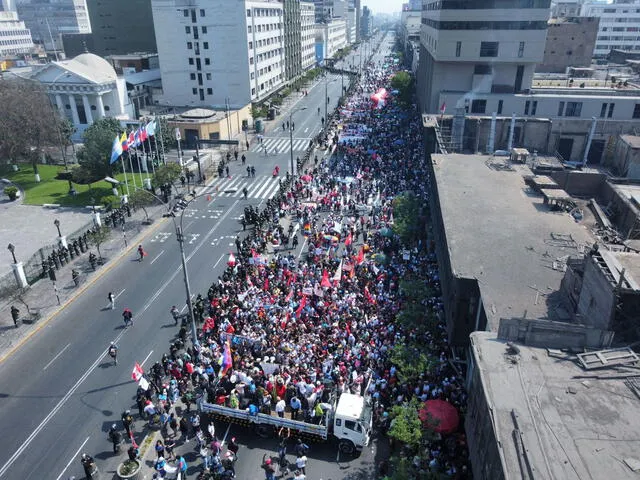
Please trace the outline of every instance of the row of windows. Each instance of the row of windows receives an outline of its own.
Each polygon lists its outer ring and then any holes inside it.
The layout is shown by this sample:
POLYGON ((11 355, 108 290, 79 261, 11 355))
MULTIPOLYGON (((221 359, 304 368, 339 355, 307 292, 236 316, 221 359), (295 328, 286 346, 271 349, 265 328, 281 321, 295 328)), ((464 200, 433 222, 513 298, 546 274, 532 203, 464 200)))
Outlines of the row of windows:
POLYGON ((33 44, 32 43, 29 38, 24 38, 20 39, 0 40, 0 45, 8 46, 11 45, 27 45, 31 46, 33 44))
POLYGON ((599 41, 629 41, 633 42, 640 41, 640 37, 632 36, 598 36, 597 39, 599 41))
MULTIPOLYGON (((197 20, 196 15, 196 10, 194 9, 184 9, 183 12, 183 17, 187 17, 191 16, 191 19, 194 24, 197 20)), ((205 10, 203 9, 199 9, 200 18, 201 17, 205 17, 205 10)))
POLYGON ((632 46, 634 50, 640 50, 640 45, 620 45, 596 44, 595 49, 598 50, 607 50, 607 51, 615 49, 620 50, 632 50, 632 46))
MULTIPOLYGON (((278 29, 282 29, 282 23, 278 23, 276 24, 268 24, 262 25, 260 24, 256 25, 255 32, 271 31, 274 30, 278 29)), ((248 33, 252 33, 252 26, 250 25, 246 28, 248 28, 248 33)))
POLYGON ((614 32, 634 32, 638 31, 638 27, 611 27, 613 28, 606 27, 602 27, 600 30, 603 32, 611 31, 614 32))
MULTIPOLYGON (((262 48, 263 46, 267 46, 273 44, 277 44, 282 42, 282 36, 278 36, 262 40, 258 40, 254 43, 256 43, 256 48, 262 48)), ((248 46, 251 51, 254 47, 253 48, 254 42, 249 40, 248 45, 248 46)))
MULTIPOLYGON (((198 56, 200 51, 199 46, 199 42, 195 42, 195 52, 198 56)), ((194 46, 194 43, 190 42, 187 42, 187 49, 191 50, 194 46)), ((207 42, 203 42, 203 49, 205 49, 205 50, 209 49, 209 43, 207 42)))
MULTIPOLYGON (((560 117, 580 117, 583 104, 582 102, 570 102, 560 101, 558 105, 558 110, 557 115, 560 117)), ((476 114, 486 114, 487 100, 483 99, 476 99, 471 101, 471 113, 476 114)), ((524 108, 524 116, 535 116, 538 104, 538 100, 526 100, 524 108)), ((600 118, 612 118, 616 104, 604 102, 601 107, 600 118)), ((632 116, 633 119, 640 119, 640 104, 635 104, 632 116)), ((498 100, 497 114, 502 114, 503 104, 503 100, 498 100)))
POLYGON ((30 35, 30 31, 25 29, 26 30, 4 30, 0 31, 0 36, 28 36, 30 35))
MULTIPOLYGON (((198 27, 194 25, 192 30, 191 26, 185 26, 185 33, 189 35, 193 32, 193 36, 194 40, 199 38, 199 34, 198 27)), ((206 26, 202 26, 200 30, 202 34, 207 34, 208 30, 206 26)))
POLYGON ((549 9, 551 0, 442 0, 428 3, 423 3, 422 10, 450 10, 473 9, 528 9, 532 8, 549 9))
MULTIPOLYGON (((264 53, 258 54, 256 59, 257 63, 259 63, 268 59, 274 57, 283 53, 282 48, 278 48, 264 53)), ((250 55, 249 59, 249 63, 252 64, 254 63, 254 57, 250 55)))
POLYGON ((439 21, 423 18, 421 23, 438 30, 547 30, 547 21, 439 21))
MULTIPOLYGON (((268 8, 270 9, 255 8, 257 9, 253 9, 253 16, 259 17, 262 16, 262 17, 267 16, 278 16, 282 15, 282 10, 280 9, 276 9, 268 8)), ((247 17, 251 17, 252 15, 252 9, 246 9, 247 17)))

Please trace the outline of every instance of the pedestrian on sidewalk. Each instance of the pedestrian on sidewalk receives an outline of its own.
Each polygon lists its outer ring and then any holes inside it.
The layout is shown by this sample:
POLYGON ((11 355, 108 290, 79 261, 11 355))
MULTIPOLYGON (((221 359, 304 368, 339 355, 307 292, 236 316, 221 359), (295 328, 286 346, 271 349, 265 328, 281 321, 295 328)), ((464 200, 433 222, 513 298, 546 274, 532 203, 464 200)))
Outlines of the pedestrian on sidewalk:
POLYGON ((302 471, 302 473, 306 475, 306 469, 307 457, 303 454, 298 454, 297 458, 296 459, 296 466, 298 470, 302 471))
POLYGON ((115 297, 112 292, 109 292, 108 295, 108 299, 110 306, 111 310, 115 309, 115 297))
POLYGON ((181 434, 181 438, 186 444, 189 440, 189 425, 188 420, 184 417, 182 417, 179 422, 179 426, 181 434))
POLYGON ((165 449, 165 447, 162 441, 163 440, 157 440, 155 447, 155 449, 157 456, 158 459, 162 457, 164 457, 165 449))
POLYGON ((18 321, 20 313, 20 310, 14 305, 12 305, 11 308, 11 314, 14 324, 17 329, 18 326, 18 321))

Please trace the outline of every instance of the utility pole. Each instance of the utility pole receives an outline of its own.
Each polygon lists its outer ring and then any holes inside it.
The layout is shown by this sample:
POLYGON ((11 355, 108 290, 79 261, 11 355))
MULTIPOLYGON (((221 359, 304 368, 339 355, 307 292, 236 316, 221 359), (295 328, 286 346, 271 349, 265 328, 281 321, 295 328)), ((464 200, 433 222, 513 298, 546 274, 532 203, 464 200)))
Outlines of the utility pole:
POLYGON ((184 248, 184 238, 181 226, 176 226, 177 239, 180 245, 181 261, 183 272, 184 281, 187 298, 187 302, 191 324, 192 345, 198 345, 197 333, 196 329, 193 309, 193 305, 191 297, 190 285, 188 276, 186 260, 184 248))

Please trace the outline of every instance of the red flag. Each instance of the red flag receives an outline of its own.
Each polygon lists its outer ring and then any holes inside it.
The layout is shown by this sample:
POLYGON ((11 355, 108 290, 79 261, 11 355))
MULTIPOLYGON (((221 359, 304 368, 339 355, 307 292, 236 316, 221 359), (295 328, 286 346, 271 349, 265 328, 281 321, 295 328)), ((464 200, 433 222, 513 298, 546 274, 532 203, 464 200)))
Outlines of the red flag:
POLYGON ((137 382, 143 376, 144 372, 141 366, 136 362, 134 368, 132 372, 132 379, 137 382))
POLYGON ((263 288, 266 291, 270 290, 269 289, 269 279, 267 278, 265 278, 265 280, 263 288))
POLYGON ((376 302, 375 298, 372 296, 368 288, 368 286, 365 286, 364 290, 364 294, 366 298, 371 304, 375 304, 376 302))
POLYGON ((285 298, 285 299, 288 303, 291 299, 293 295, 293 289, 291 289, 285 298))
POLYGON ((303 296, 303 297, 300 302, 299 306, 296 311, 296 316, 299 317, 302 311, 306 304, 306 296, 303 296))
POLYGON ((351 245, 352 243, 352 234, 350 231, 349 233, 345 240, 345 246, 347 247, 351 245))
POLYGON ((236 262, 236 260, 234 254, 230 252, 227 264, 231 267, 235 266, 236 262))
POLYGON ((331 286, 331 284, 329 280, 328 273, 326 270, 323 270, 323 273, 321 282, 321 286, 323 287, 330 288, 331 286))
POLYGON ((293 275, 290 275, 287 281, 287 286, 290 286, 295 280, 296 276, 292 274, 293 275))
POLYGON ((442 115, 445 113, 446 109, 446 104, 444 101, 440 108, 440 111, 442 115))
POLYGON ((364 260, 364 247, 361 247, 356 258, 356 262, 357 264, 361 264, 364 260))

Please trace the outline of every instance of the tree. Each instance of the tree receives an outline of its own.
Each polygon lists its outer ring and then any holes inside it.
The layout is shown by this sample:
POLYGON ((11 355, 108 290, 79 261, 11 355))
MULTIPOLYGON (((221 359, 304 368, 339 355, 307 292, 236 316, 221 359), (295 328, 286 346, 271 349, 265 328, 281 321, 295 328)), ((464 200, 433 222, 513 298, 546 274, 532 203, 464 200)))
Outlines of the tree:
POLYGON ((100 247, 110 236, 111 232, 109 228, 104 225, 100 226, 102 227, 97 227, 89 232, 87 237, 90 243, 96 246, 99 256, 101 263, 103 259, 101 253, 100 247))
POLYGON ((401 381, 406 382, 410 382, 418 378, 422 374, 431 370, 435 364, 435 360, 428 351, 426 345, 413 343, 396 343, 391 350, 390 357, 392 364, 396 366, 398 375, 401 381))
POLYGON ((157 168, 155 173, 152 179, 152 184, 154 188, 158 188, 168 184, 172 184, 179 179, 182 174, 182 169, 179 164, 171 162, 157 168))
POLYGON ((392 421, 388 432, 388 436, 406 445, 415 450, 420 446, 423 436, 423 426, 418 414, 419 404, 417 399, 413 398, 410 402, 397 405, 392 408, 391 415, 392 421))
POLYGON ((412 75, 404 71, 400 71, 393 76, 391 80, 391 85, 393 89, 398 90, 399 94, 398 95, 401 101, 405 103, 410 103, 412 99, 413 91, 413 79, 412 75))
POLYGON ((158 117, 155 132, 152 143, 155 141, 154 148, 158 153, 158 155, 162 155, 162 151, 167 152, 173 149, 177 148, 177 141, 175 138, 174 130, 168 125, 168 120, 164 117, 158 117))
POLYGON ((422 235, 421 202, 417 196, 412 192, 406 192, 396 197, 393 201, 393 212, 394 222, 393 229, 401 238, 404 243, 411 245, 422 235))
POLYGON ((2 105, 2 115, 0 115, 0 152, 14 162, 20 157, 29 159, 33 166, 37 181, 39 181, 37 164, 41 157, 45 146, 59 144, 58 127, 61 121, 60 117, 55 113, 43 86, 38 82, 25 79, 13 78, 0 81, 0 105, 2 105))
POLYGON ((112 168, 110 164, 110 157, 114 140, 117 135, 121 134, 123 129, 118 120, 114 118, 103 118, 94 122, 83 134, 84 140, 84 145, 78 152, 77 156, 80 167, 83 171, 78 173, 78 178, 89 179, 93 182, 112 175, 112 168))
POLYGON ((128 198, 128 202, 131 207, 135 209, 142 208, 145 214, 146 219, 145 222, 147 223, 151 223, 146 207, 153 205, 157 201, 156 197, 146 190, 142 189, 136 189, 128 198))

